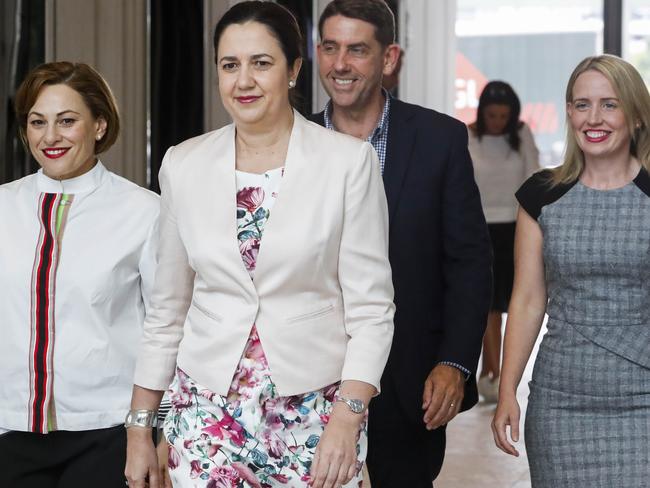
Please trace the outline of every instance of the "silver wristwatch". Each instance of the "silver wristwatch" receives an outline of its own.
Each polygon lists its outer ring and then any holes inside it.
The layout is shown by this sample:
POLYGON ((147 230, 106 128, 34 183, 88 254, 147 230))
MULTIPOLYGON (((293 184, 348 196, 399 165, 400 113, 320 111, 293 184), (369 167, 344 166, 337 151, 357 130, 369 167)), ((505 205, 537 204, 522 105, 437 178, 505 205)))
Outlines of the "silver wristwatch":
POLYGON ((342 397, 338 397, 336 400, 347 404, 352 412, 356 414, 360 414, 365 411, 366 407, 363 401, 358 399, 350 399, 342 397))
POLYGON ((157 422, 157 412, 150 410, 130 410, 127 414, 125 420, 125 424, 124 424, 126 428, 137 426, 138 427, 155 427, 157 422))

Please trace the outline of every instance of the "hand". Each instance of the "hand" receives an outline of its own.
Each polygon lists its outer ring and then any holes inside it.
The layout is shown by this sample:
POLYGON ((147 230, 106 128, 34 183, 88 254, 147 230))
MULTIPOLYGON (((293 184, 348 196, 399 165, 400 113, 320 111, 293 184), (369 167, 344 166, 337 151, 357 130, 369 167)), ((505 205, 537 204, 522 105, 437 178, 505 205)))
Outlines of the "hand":
POLYGON ((363 414, 356 414, 349 411, 347 405, 337 402, 334 406, 329 422, 325 428, 317 447, 310 471, 312 488, 337 488, 349 482, 355 476, 357 456, 356 449, 360 423, 364 418, 363 414))
POLYGON ((151 428, 137 427, 129 427, 127 430, 127 460, 125 470, 125 474, 129 488, 160 488, 157 457, 152 438, 151 428))
POLYGON ((172 488, 172 484, 170 479, 168 467, 169 445, 164 437, 160 436, 162 437, 158 444, 156 448, 157 458, 158 459, 159 477, 162 487, 167 488, 172 488))
POLYGON ((500 392, 497 408, 491 426, 495 442, 498 448, 511 455, 518 457, 519 453, 515 447, 508 441, 506 430, 506 426, 510 427, 511 438, 513 442, 518 442, 519 438, 519 432, 520 410, 515 394, 503 395, 500 392))
POLYGON ((464 387, 465 379, 462 372, 457 368, 447 365, 439 364, 433 368, 425 381, 422 408, 425 412, 423 420, 428 430, 432 430, 446 424, 456 416, 460 408, 464 395, 464 387))

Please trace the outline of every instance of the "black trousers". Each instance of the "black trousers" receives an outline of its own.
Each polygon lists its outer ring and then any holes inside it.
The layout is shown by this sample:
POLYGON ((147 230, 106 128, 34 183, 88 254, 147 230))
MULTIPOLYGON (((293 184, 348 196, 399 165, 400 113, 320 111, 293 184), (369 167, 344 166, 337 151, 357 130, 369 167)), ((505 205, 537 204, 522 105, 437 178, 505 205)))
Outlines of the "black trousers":
POLYGON ((23 488, 122 488, 126 487, 124 473, 126 458, 126 433, 124 427, 120 425, 113 428, 83 431, 57 431, 47 434, 14 431, 0 436, 0 487, 23 488))
POLYGON ((368 449, 367 462, 372 488, 432 488, 432 482, 440 472, 444 458, 446 439, 445 433, 446 427, 442 427, 433 431, 427 431, 423 421, 416 423, 406 417, 398 400, 397 394, 391 381, 383 381, 381 394, 370 403, 368 426, 368 449))

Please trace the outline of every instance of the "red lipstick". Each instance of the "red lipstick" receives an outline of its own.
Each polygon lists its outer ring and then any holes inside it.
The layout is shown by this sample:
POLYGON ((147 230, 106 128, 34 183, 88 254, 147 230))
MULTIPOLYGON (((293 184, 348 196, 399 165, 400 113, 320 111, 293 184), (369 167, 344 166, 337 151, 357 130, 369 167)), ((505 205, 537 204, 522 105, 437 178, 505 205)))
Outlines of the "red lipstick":
POLYGON ((260 98, 262 98, 259 96, 243 96, 239 97, 236 97, 236 100, 242 103, 246 104, 251 103, 255 101, 260 98))
POLYGON ((47 148, 42 150, 42 151, 47 158, 52 159, 57 159, 63 156, 68 152, 69 148, 47 148))

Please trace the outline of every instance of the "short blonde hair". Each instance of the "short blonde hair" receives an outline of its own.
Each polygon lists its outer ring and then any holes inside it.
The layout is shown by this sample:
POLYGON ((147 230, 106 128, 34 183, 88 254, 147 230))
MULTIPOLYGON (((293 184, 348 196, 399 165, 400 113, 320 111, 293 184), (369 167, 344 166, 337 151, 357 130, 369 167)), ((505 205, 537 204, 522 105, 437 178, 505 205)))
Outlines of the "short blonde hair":
MULTIPOLYGON (((567 85, 565 97, 567 105, 573 101, 573 89, 578 77, 587 71, 592 70, 601 74, 609 81, 619 100, 627 123, 631 139, 630 154, 637 158, 644 168, 650 172, 650 94, 642 78, 636 69, 628 62, 614 55, 604 54, 586 58, 578 64, 571 75, 567 85)), ((584 155, 578 144, 567 114, 567 131, 565 155, 562 165, 553 170, 553 184, 568 183, 577 180, 584 168, 584 155)))
POLYGON ((103 118, 107 124, 106 131, 103 136, 95 145, 95 154, 99 154, 108 150, 117 139, 120 129, 120 118, 116 102, 112 92, 106 81, 95 69, 84 63, 75 63, 63 61, 42 64, 30 71, 17 90, 14 104, 21 138, 24 144, 28 147, 26 136, 27 121, 29 112, 34 105, 42 89, 46 86, 63 84, 76 91, 81 96, 94 118, 103 118))

